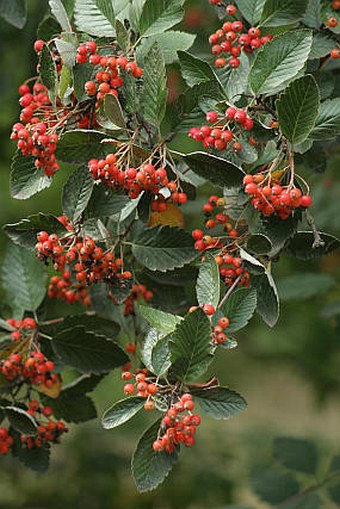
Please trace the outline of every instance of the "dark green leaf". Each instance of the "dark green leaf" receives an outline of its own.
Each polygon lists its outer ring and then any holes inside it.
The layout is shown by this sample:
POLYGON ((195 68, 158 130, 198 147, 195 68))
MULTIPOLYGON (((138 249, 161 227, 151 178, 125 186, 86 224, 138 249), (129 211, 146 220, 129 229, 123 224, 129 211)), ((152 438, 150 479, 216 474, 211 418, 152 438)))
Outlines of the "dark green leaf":
POLYGON ((264 501, 274 505, 278 504, 299 493, 300 488, 299 484, 292 475, 284 473, 274 469, 260 470, 262 469, 257 468, 252 477, 252 487, 255 493, 264 501))
POLYGON ((320 108, 319 114, 316 120, 315 126, 310 134, 310 138, 314 140, 321 140, 332 139, 340 134, 340 98, 336 98, 327 100, 321 103, 320 108))
POLYGON ((21 433, 28 435, 35 435, 37 432, 37 425, 33 417, 21 408, 13 406, 9 406, 4 408, 4 412, 11 426, 15 429, 21 433))
POLYGON ((331 235, 321 232, 319 234, 324 244, 323 246, 313 248, 313 244, 315 240, 313 232, 307 231, 299 231, 288 243, 285 248, 285 253, 290 256, 303 260, 310 260, 330 253, 340 248, 340 240, 331 235))
POLYGON ((318 29, 321 25, 322 24, 321 19, 321 1, 319 0, 309 0, 307 6, 302 22, 309 27, 318 29))
POLYGON ((101 140, 105 138, 105 134, 103 132, 78 129, 77 130, 69 131, 62 135, 58 143, 56 154, 57 160, 69 163, 87 163, 92 158, 101 158, 106 156, 112 149, 109 145, 101 144, 101 140))
POLYGON ((252 26, 257 25, 260 20, 264 4, 265 4, 265 0, 236 0, 236 4, 239 9, 244 17, 252 26))
POLYGON ((29 156, 24 156, 18 151, 14 156, 11 168, 10 187, 11 197, 18 199, 27 199, 39 192, 49 187, 52 183, 52 179, 44 174, 43 170, 34 166, 34 158, 29 156))
POLYGON ((308 0, 266 0, 263 10, 260 22, 262 26, 267 26, 271 27, 292 24, 302 19, 307 7, 308 0))
POLYGON ((244 176, 244 172, 241 168, 226 160, 216 156, 203 152, 193 152, 183 156, 183 158, 187 165, 196 173, 202 177, 208 179, 213 183, 221 186, 232 187, 236 187, 241 185, 244 176))
POLYGON ((283 221, 279 218, 275 217, 270 218, 265 221, 263 225, 264 234, 269 237, 272 243, 273 247, 273 254, 278 253, 282 248, 287 240, 294 235, 297 229, 298 223, 298 218, 291 216, 289 218, 283 221))
POLYGON ((146 0, 143 6, 138 24, 140 33, 143 37, 147 37, 165 32, 167 30, 181 21, 184 15, 184 10, 183 8, 184 0, 157 0, 157 3, 153 0, 146 0))
POLYGON ((17 28, 22 29, 26 23, 27 15, 27 11, 26 0, 1 0, 0 5, 0 17, 9 23, 17 28))
POLYGON ((270 273, 267 271, 263 274, 259 275, 252 278, 252 285, 256 288, 257 294, 257 311, 266 323, 271 327, 275 325, 279 317, 279 301, 275 283, 270 273))
POLYGON ((157 439, 158 431, 160 427, 161 421, 157 420, 151 427, 150 426, 142 436, 133 455, 132 462, 132 472, 137 488, 139 492, 146 492, 154 489, 162 483, 169 473, 177 460, 178 452, 177 450, 170 454, 164 451, 159 452, 155 452, 152 447, 154 441, 157 439))
POLYGON ((311 442, 307 440, 289 437, 279 437, 274 440, 273 448, 273 452, 275 460, 287 468, 292 470, 309 474, 316 474, 318 459, 318 454, 315 445, 311 442))
POLYGON ((20 221, 17 223, 5 225, 3 229, 10 239, 16 244, 26 248, 27 249, 34 249, 37 242, 37 233, 41 231, 47 231, 49 234, 54 233, 61 235, 66 232, 65 228, 59 220, 55 216, 38 213, 20 221))
POLYGON ((190 87, 196 85, 200 84, 207 81, 213 81, 217 79, 214 72, 208 63, 184 51, 178 51, 178 55, 182 74, 183 78, 190 87))
POLYGON ((211 337, 210 339, 211 328, 209 320, 200 308, 195 311, 188 314, 185 318, 176 328, 170 339, 169 344, 173 365, 172 367, 174 374, 182 380, 188 382, 193 380, 201 375, 205 372, 211 361, 212 357, 210 352, 211 348, 211 337))
POLYGON ((293 81, 280 97, 276 104, 278 115, 278 121, 282 132, 287 139, 293 143, 301 143, 306 140, 315 125, 316 120, 319 112, 320 102, 320 93, 315 80, 312 75, 306 75, 294 81, 293 81))
POLYGON ((97 412, 94 404, 91 398, 73 389, 64 388, 61 392, 58 397, 54 399, 43 396, 44 404, 49 406, 52 408, 54 416, 58 419, 62 419, 67 422, 78 423, 88 421, 97 417, 97 412))
POLYGON ((53 57, 47 45, 45 43, 40 54, 39 65, 39 72, 41 80, 43 85, 47 87, 51 101, 51 102, 55 102, 57 95, 57 72, 56 65, 54 61, 53 57))
POLYGON ((220 280, 219 269, 214 257, 208 253, 204 256, 204 260, 200 268, 196 286, 196 291, 198 303, 201 305, 206 304, 211 304, 216 309, 220 299, 220 280))
POLYGON ((151 356, 151 360, 153 368, 153 371, 156 376, 161 376, 165 374, 171 366, 171 357, 169 349, 169 337, 162 337, 154 346, 152 350, 151 356))
POLYGON ((114 405, 104 412, 101 422, 102 422, 102 426, 106 429, 111 429, 119 426, 130 420, 133 417, 143 408, 145 402, 145 398, 139 397, 132 397, 117 401, 114 405))
POLYGON ((313 42, 310 54, 308 59, 316 59, 324 57, 330 54, 331 51, 334 47, 334 39, 327 34, 320 32, 316 32, 313 36, 313 42))
POLYGON ((25 249, 17 245, 10 243, 7 249, 2 269, 2 284, 7 296, 7 302, 12 309, 19 309, 27 311, 34 311, 38 308, 45 296, 46 292, 46 284, 47 274, 45 273, 43 264, 31 253, 25 249))
POLYGON ((73 222, 77 221, 81 216, 87 206, 91 196, 94 183, 94 181, 87 168, 80 167, 71 174, 64 187, 62 198, 62 206, 64 214, 73 222))
POLYGON ((38 27, 37 32, 37 38, 45 41, 49 41, 51 39, 57 34, 60 32, 60 26, 59 24, 53 16, 48 15, 44 18, 43 18, 38 27))
POLYGON ((166 65, 172 63, 178 59, 177 51, 185 51, 189 49, 194 42, 196 35, 178 31, 171 30, 166 32, 162 33, 143 39, 141 45, 139 49, 142 56, 146 54, 156 41, 161 49, 166 65))
POLYGON ((108 129, 115 130, 125 129, 126 127, 123 111, 120 104, 118 99, 115 95, 111 94, 106 94, 104 100, 104 111, 105 115, 110 122, 110 126, 107 126, 108 129))
POLYGON ((114 37, 115 31, 113 27, 115 19, 114 11, 112 3, 105 0, 76 0, 74 10, 74 18, 77 29, 88 34, 100 37, 114 37))
MULTIPOLYGON (((50 335, 54 335, 65 330, 71 329, 74 327, 80 326, 89 332, 102 335, 110 339, 116 339, 119 332, 119 325, 111 320, 105 319, 100 316, 91 314, 80 314, 78 315, 65 317, 64 320, 57 324, 48 326, 47 325, 46 329, 50 335)), ((93 374, 91 379, 95 378, 93 374)))
POLYGON ((114 368, 128 363, 128 358, 124 351, 116 344, 108 339, 104 336, 87 331, 83 326, 77 326, 71 329, 67 330, 60 333, 53 338, 52 345, 56 353, 64 363, 78 370, 83 373, 102 373, 110 371, 114 368))
POLYGON ((249 74, 249 81, 252 89, 256 95, 261 94, 272 94, 286 87, 287 85, 297 74, 301 70, 308 58, 312 43, 312 31, 304 29, 302 30, 290 31, 276 37, 270 42, 266 44, 260 52, 258 52, 249 74))
POLYGON ((14 432, 12 431, 11 435, 15 434, 15 441, 12 449, 13 453, 13 456, 17 458, 25 467, 29 468, 36 472, 40 474, 45 473, 48 469, 49 465, 50 453, 50 449, 49 445, 40 448, 30 449, 22 446, 19 433, 14 432))
POLYGON ((98 217, 106 217, 114 215, 122 211, 123 208, 130 202, 129 198, 125 195, 118 194, 116 191, 103 184, 99 184, 94 187, 91 198, 90 198, 87 209, 87 213, 91 216, 98 217))
POLYGON ((117 19, 115 21, 115 25, 116 35, 117 41, 120 48, 124 53, 127 52, 129 43, 129 33, 122 22, 117 19))
POLYGON ((232 292, 221 308, 223 315, 229 318, 230 324, 226 331, 227 334, 235 332, 246 326, 253 315, 255 311, 257 303, 256 293, 255 289, 241 288, 232 292))
POLYGON ((216 74, 219 80, 222 85, 224 92, 230 101, 234 103, 240 100, 243 94, 246 94, 248 90, 248 79, 250 68, 250 63, 248 58, 245 53, 241 53, 240 58, 239 56, 240 63, 239 67, 235 69, 230 68, 229 66, 225 66, 224 68, 215 70, 216 74))
POLYGON ((157 42, 151 47, 151 48, 145 57, 143 71, 143 89, 141 103, 143 107, 144 117, 146 120, 156 126, 160 125, 164 117, 166 106, 167 95, 166 78, 166 71, 165 64, 162 52, 157 42))
POLYGON ((202 410, 208 415, 216 419, 228 419, 233 417, 246 408, 247 404, 243 397, 240 394, 225 387, 213 387, 211 388, 191 391, 194 399, 198 401, 202 410))
POLYGON ((154 271, 158 270, 162 272, 183 266, 193 260, 196 255, 191 235, 185 231, 176 227, 161 226, 153 228, 141 227, 136 235, 132 238, 132 251, 137 261, 149 269, 154 271))
POLYGON ((270 239, 266 236, 262 234, 255 234, 251 236, 247 242, 247 249, 251 252, 257 255, 261 255, 266 254, 270 252, 272 248, 272 245, 270 239))
POLYGON ((169 334, 173 332, 178 324, 183 320, 182 317, 168 313, 163 312, 163 311, 146 306, 139 306, 138 309, 141 314, 149 323, 153 327, 161 332, 165 334, 169 334))

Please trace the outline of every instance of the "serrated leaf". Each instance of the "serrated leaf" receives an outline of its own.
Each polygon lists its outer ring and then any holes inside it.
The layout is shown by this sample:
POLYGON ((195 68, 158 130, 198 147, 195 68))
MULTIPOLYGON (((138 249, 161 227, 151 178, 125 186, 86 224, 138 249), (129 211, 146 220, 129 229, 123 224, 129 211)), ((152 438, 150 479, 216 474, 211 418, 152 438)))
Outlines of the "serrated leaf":
POLYGON ((15 429, 21 433, 29 435, 35 435, 37 432, 37 425, 35 419, 23 409, 18 407, 12 406, 8 406, 3 408, 6 416, 11 426, 15 429))
POLYGON ((27 199, 39 192, 49 187, 52 183, 52 179, 46 176, 42 170, 34 166, 34 157, 24 156, 19 151, 14 156, 11 168, 10 187, 11 197, 18 199, 27 199))
POLYGON ((314 296, 318 296, 326 292, 335 285, 335 280, 328 274, 324 273, 300 273, 302 274, 297 274, 280 279, 277 283, 277 288, 280 299, 285 300, 295 299, 300 300, 304 300, 314 296))
POLYGON ((138 491, 142 493, 155 489, 163 482, 173 467, 177 460, 178 454, 178 450, 176 450, 171 454, 164 451, 155 452, 152 447, 153 443, 157 438, 159 427, 160 429, 161 420, 157 420, 152 426, 148 428, 142 436, 133 455, 132 462, 132 472, 138 491))
POLYGON ((47 275, 41 262, 31 253, 25 249, 17 245, 10 243, 7 248, 2 269, 2 284, 7 296, 7 301, 12 309, 21 309, 24 311, 35 311, 44 299, 46 292, 46 286, 47 275))
POLYGON ((51 9, 52 14, 53 14, 62 28, 65 32, 71 32, 72 30, 65 8, 61 0, 49 0, 49 4, 51 9))
POLYGON ((201 305, 206 304, 210 304, 216 309, 220 299, 220 280, 219 269, 214 257, 208 253, 204 255, 204 260, 199 270, 199 274, 197 279, 196 288, 196 292, 198 303, 201 305))
POLYGON ((247 242, 246 246, 249 251, 257 255, 261 255, 266 254, 270 252, 272 248, 272 244, 269 238, 266 236, 262 234, 253 234, 247 241, 247 242))
POLYGON ((194 42, 196 35, 179 31, 175 31, 169 30, 169 31, 143 39, 141 45, 139 46, 139 50, 142 56, 146 54, 156 41, 157 42, 163 54, 165 64, 170 64, 178 59, 177 53, 179 50, 184 51, 188 50, 194 42))
MULTIPOLYGON (((54 44, 56 45, 58 52, 63 60, 63 64, 70 69, 72 69, 74 65, 76 60, 77 50, 77 39, 75 39, 73 34, 68 34, 68 39, 62 39, 54 38, 54 44)), ((64 33, 64 38, 67 36, 64 33)))
POLYGON ((57 160, 69 163, 87 163, 92 158, 97 158, 99 159, 105 157, 110 151, 110 145, 101 144, 101 141, 105 138, 105 134, 99 131, 80 129, 66 132, 59 138, 56 154, 57 160))
POLYGON ((40 39, 44 41, 48 41, 54 37, 54 36, 60 32, 60 25, 54 17, 50 15, 46 15, 39 24, 37 30, 37 39, 40 39))
POLYGON ((309 0, 307 4, 307 7, 304 16, 302 20, 305 25, 311 28, 315 28, 318 29, 321 25, 321 1, 319 0, 309 0))
POLYGON ((76 0, 74 10, 74 18, 77 29, 88 34, 100 37, 115 37, 115 31, 113 27, 115 19, 114 9, 112 3, 105 0, 76 0))
POLYGON ((102 426, 106 429, 112 429, 121 425, 128 421, 138 413, 143 407, 145 402, 145 398, 139 397, 130 397, 114 403, 114 405, 104 412, 101 420, 102 426))
POLYGON ((236 0, 236 4, 238 8, 241 12, 244 18, 253 26, 257 25, 260 20, 263 9, 264 3, 265 5, 265 0, 236 0))
POLYGON ((129 41, 129 33, 122 22, 116 18, 115 23, 115 27, 117 42, 120 48, 124 53, 128 51, 129 41))
POLYGON ((88 331, 82 326, 77 326, 71 329, 65 330, 54 337, 51 343, 54 350, 64 363, 78 370, 83 373, 93 373, 98 374, 108 372, 114 368, 128 363, 128 358, 124 351, 115 343, 104 336, 88 331))
POLYGON ((169 342, 169 348, 171 353, 172 367, 173 373, 180 379, 186 382, 191 381, 203 374, 209 365, 212 359, 211 352, 211 337, 210 339, 211 328, 209 320, 200 307, 195 311, 188 314, 185 318, 176 328, 169 342))
POLYGON ((125 195, 118 194, 116 191, 102 184, 94 186, 91 197, 88 204, 87 210, 87 214, 91 216, 98 217, 108 217, 116 214, 122 211, 126 206, 130 204, 129 198, 125 195))
POLYGON ((334 47, 334 39, 327 34, 320 32, 316 32, 313 36, 313 42, 310 54, 308 59, 315 59, 324 57, 330 54, 330 53, 334 47))
POLYGON ((310 260, 330 253, 340 248, 340 240, 333 236, 322 232, 319 232, 321 239, 325 244, 319 247, 313 248, 313 244, 315 240, 313 232, 307 231, 299 231, 287 244, 285 247, 285 253, 290 256, 303 260, 310 260))
POLYGON ((67 422, 77 423, 86 422, 97 417, 97 410, 91 398, 83 394, 78 394, 73 391, 65 389, 59 395, 56 399, 45 397, 43 397, 44 404, 49 406, 52 408, 55 418, 64 420, 67 422))
POLYGON ((164 375, 168 370, 171 366, 171 357, 169 347, 169 338, 166 336, 161 338, 154 346, 151 353, 151 360, 153 368, 153 373, 159 377, 164 375))
POLYGON ((132 239, 132 252, 137 261, 149 269, 155 271, 157 270, 163 272, 177 268, 182 267, 194 259, 196 255, 191 235, 184 230, 174 227, 161 226, 152 228, 141 227, 132 239))
POLYGON ((39 73, 42 84, 48 89, 50 100, 54 103, 56 99, 57 95, 57 89, 58 79, 56 65, 54 61, 53 57, 47 45, 44 44, 41 51, 39 61, 39 73))
POLYGON ((312 31, 304 29, 302 30, 290 31, 276 37, 270 42, 265 45, 262 50, 258 52, 250 71, 249 80, 252 89, 256 95, 263 94, 271 94, 285 88, 290 80, 292 80, 303 67, 308 58, 312 43, 312 31))
POLYGON ((300 488, 299 484, 291 474, 286 474, 274 469, 268 469, 262 470, 257 468, 252 476, 252 488, 257 495, 264 501, 274 505, 276 505, 299 493, 300 488))
POLYGON ((45 445, 39 448, 29 449, 25 447, 22 447, 22 445, 19 433, 12 429, 11 434, 15 437, 14 443, 12 449, 13 456, 17 458, 24 466, 40 474, 45 473, 48 469, 49 465, 50 453, 50 445, 45 445))
MULTIPOLYGON (((123 111, 118 99, 115 95, 111 94, 106 94, 104 100, 104 111, 106 116, 113 126, 115 126, 120 129, 125 129, 126 125, 123 111)), ((111 125, 109 129, 112 129, 111 125)))
POLYGON ((23 219, 16 223, 5 225, 3 228, 5 232, 14 243, 27 249, 34 249, 37 242, 37 233, 41 231, 46 231, 49 233, 56 233, 60 235, 66 232, 65 228, 59 220, 54 216, 41 213, 39 213, 23 219))
POLYGON ((278 253, 282 248, 287 240, 294 235, 297 229, 298 223, 298 218, 291 216, 283 221, 279 218, 273 217, 266 220, 263 225, 263 230, 265 234, 269 237, 273 246, 273 254, 278 253))
MULTIPOLYGON (((120 329, 118 324, 114 321, 103 318, 100 316, 92 314, 80 314, 75 316, 70 315, 66 317, 59 323, 50 325, 45 328, 49 335, 53 336, 62 331, 72 329, 73 327, 82 326, 86 331, 99 334, 111 339, 116 339, 120 329)), ((89 379, 94 380, 98 378, 93 375, 90 377, 83 375, 83 380, 89 379)))
POLYGON ((228 419, 233 417, 247 408, 247 404, 243 397, 240 394, 225 387, 214 387, 200 390, 192 390, 193 399, 198 401, 201 409, 208 415, 216 419, 228 419))
POLYGON ((240 288, 231 293, 231 294, 222 306, 221 310, 224 316, 228 317, 230 321, 230 325, 225 331, 227 335, 237 331, 246 326, 253 315, 255 311, 257 303, 256 289, 240 288))
POLYGON ((200 59, 184 51, 178 51, 178 54, 181 70, 182 75, 189 87, 200 84, 207 81, 213 81, 217 79, 211 67, 207 62, 200 59))
POLYGON ((260 24, 267 27, 274 27, 296 23, 297 21, 301 20, 306 10, 308 0, 266 0, 261 17, 260 24))
POLYGON ((153 0, 146 0, 142 8, 138 24, 139 33, 143 37, 147 37, 165 32, 167 30, 181 21, 184 15, 184 10, 183 8, 184 0, 157 0, 157 3, 153 0))
POLYGON ((292 82, 279 99, 276 104, 279 125, 282 132, 287 139, 293 143, 301 143, 306 140, 315 125, 316 120, 318 116, 320 105, 320 93, 315 80, 312 75, 306 75, 292 82))
POLYGON ((275 325, 279 317, 279 300, 277 291, 275 283, 270 273, 266 270, 264 274, 259 275, 252 278, 252 286, 256 287, 257 295, 257 311, 265 322, 271 327, 275 325))
POLYGON ((203 152, 193 152, 183 156, 183 158, 187 165, 196 173, 200 176, 207 179, 213 183, 225 187, 236 187, 241 186, 243 180, 244 174, 243 170, 234 164, 222 158, 203 152))
POLYGON ((307 473, 312 475, 316 473, 318 461, 318 455, 316 447, 312 442, 307 440, 289 437, 279 437, 274 440, 273 449, 273 453, 275 460, 287 468, 299 472, 307 473))
POLYGON ((222 85, 224 91, 230 102, 234 103, 240 100, 243 94, 247 93, 248 85, 248 79, 250 68, 250 64, 249 59, 245 53, 241 53, 239 57, 240 63, 239 67, 235 69, 231 69, 228 65, 221 69, 216 69, 216 74, 219 80, 222 85))
POLYGON ((164 118, 167 97, 166 78, 166 71, 165 64, 162 52, 157 42, 156 42, 145 56, 143 71, 143 83, 144 83, 141 101, 145 119, 154 125, 159 126, 164 118))
POLYGON ((77 221, 81 216, 87 206, 91 196, 94 184, 94 181, 87 168, 79 167, 71 174, 63 189, 62 200, 62 206, 64 214, 73 222, 77 221))
POLYGON ((154 373, 154 367, 152 363, 152 358, 153 350, 158 342, 166 335, 155 328, 151 328, 147 333, 144 339, 144 342, 142 346, 141 353, 141 357, 142 361, 145 366, 150 372, 154 373))
POLYGON ((2 0, 0 3, 0 17, 15 27, 21 29, 23 28, 26 22, 27 18, 27 9, 26 0, 2 0))
POLYGON ((143 318, 147 320, 151 326, 165 334, 169 334, 173 332, 178 324, 184 319, 179 316, 146 306, 138 306, 138 309, 143 318))
POLYGON ((340 131, 340 98, 336 98, 327 100, 321 103, 320 107, 319 114, 316 120, 315 126, 310 134, 310 138, 314 140, 323 140, 332 139, 339 135, 340 131))

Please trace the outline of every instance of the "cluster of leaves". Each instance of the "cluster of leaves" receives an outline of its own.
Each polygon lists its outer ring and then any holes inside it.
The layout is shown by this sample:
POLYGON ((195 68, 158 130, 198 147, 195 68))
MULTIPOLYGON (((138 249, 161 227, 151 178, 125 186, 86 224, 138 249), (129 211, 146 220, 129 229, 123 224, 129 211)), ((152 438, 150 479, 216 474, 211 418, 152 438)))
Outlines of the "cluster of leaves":
MULTIPOLYGON (((2 280, 11 317, 34 316, 38 326, 31 341, 13 342, 10 338, 11 327, 1 320, 0 360, 18 351, 28 356, 33 345, 54 361, 61 382, 63 369, 70 366, 78 376, 66 387, 36 388, 44 404, 50 406, 57 418, 77 423, 97 416, 89 394, 105 374, 122 365, 138 373, 142 368, 155 382, 159 392, 151 398, 157 411, 164 415, 188 391, 204 413, 217 419, 229 419, 247 406, 243 397, 213 379, 205 381, 208 368, 212 371, 216 348, 230 349, 238 346, 234 334, 244 328, 256 311, 270 327, 276 324, 279 314, 279 298, 270 268, 281 253, 306 261, 339 249, 339 239, 318 230, 310 213, 300 208, 285 220, 275 217, 265 218, 253 209, 242 185, 245 174, 258 174, 308 193, 308 186, 295 172, 296 153, 307 166, 315 150, 322 151, 322 144, 336 138, 340 131, 340 103, 335 94, 337 78, 336 65, 330 66, 328 55, 337 42, 337 31, 326 32, 323 26, 326 7, 318 1, 280 2, 269 0, 235 1, 246 26, 256 25, 275 37, 253 56, 242 55, 240 68, 215 70, 208 63, 186 52, 195 37, 172 28, 182 20, 184 0, 79 0, 73 1, 49 0, 51 14, 39 25, 38 36, 46 41, 39 60, 39 78, 56 108, 72 108, 73 104, 96 108, 97 126, 79 130, 72 122, 63 126, 56 153, 58 161, 75 166, 62 192, 62 219, 41 213, 3 227, 10 240, 2 270, 2 280), (194 201, 197 187, 207 180, 218 187, 230 222, 239 229, 233 237, 221 233, 203 256, 195 251, 193 238, 183 227, 183 215, 177 206, 169 202, 166 211, 152 211, 150 196, 146 191, 135 199, 92 179, 87 167, 89 160, 103 158, 116 151, 124 168, 150 163, 162 166, 187 196, 194 201), (75 315, 70 307, 63 316, 47 316, 47 278, 56 275, 57 266, 46 268, 33 251, 40 231, 55 235, 72 246, 90 236, 105 253, 118 254, 132 274, 131 285, 101 281, 88 286, 92 310, 75 315), (255 144, 242 137, 242 151, 217 154, 215 150, 182 153, 176 150, 177 135, 203 123, 208 110, 223 112, 229 107, 243 108, 253 117, 255 144), (107 95, 99 108, 84 92, 84 84, 94 78, 93 66, 76 64, 77 47, 91 37, 102 50, 135 58, 143 70, 143 79, 137 82, 126 72, 119 96, 107 95), (239 277, 229 287, 221 277, 217 260, 229 250, 250 273, 250 286, 238 288, 239 277), (186 88, 176 104, 167 105, 166 65, 178 59, 186 88), (144 285, 154 293, 153 308, 134 297, 132 283, 144 285), (227 340, 219 346, 212 340, 218 319, 228 317, 227 340), (62 69, 58 71, 51 47, 57 47, 62 69), (186 312, 193 303, 197 309, 186 312), (304 220, 310 230, 300 226, 304 220), (125 352, 119 344, 127 344, 125 352)), ((177 460, 179 449, 157 452, 152 447, 163 425, 160 417, 143 433, 133 457, 132 470, 139 491, 147 491, 159 486, 177 460)), ((37 424, 28 412, 22 382, 13 392, 13 384, 1 377, 1 419, 9 421, 10 429, 34 435, 37 424), (23 418, 31 427, 23 430, 23 418)), ((27 199, 51 185, 53 181, 34 166, 31 158, 18 153, 13 160, 10 192, 15 199, 27 199)), ((110 430, 128 421, 144 407, 145 397, 138 393, 117 402, 103 415, 103 426, 110 430)), ((47 450, 22 450, 17 444, 12 450, 24 463, 41 470, 48 465, 47 450)))

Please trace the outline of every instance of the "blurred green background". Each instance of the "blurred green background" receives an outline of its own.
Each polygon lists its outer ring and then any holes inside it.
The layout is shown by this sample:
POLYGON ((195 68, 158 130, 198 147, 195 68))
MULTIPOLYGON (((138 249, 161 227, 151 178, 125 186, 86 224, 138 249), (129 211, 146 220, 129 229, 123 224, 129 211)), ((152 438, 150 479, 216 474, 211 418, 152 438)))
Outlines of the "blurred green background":
MULTIPOLYGON (((0 458, 0 508, 57 509, 61 508, 104 509, 172 509, 176 508, 203 509, 221 509, 227 507, 264 507, 250 490, 249 478, 254 463, 272 466, 271 443, 273 438, 280 435, 310 438, 320 448, 320 471, 325 470, 332 455, 340 453, 340 403, 339 398, 340 376, 340 328, 339 253, 316 262, 297 262, 283 257, 273 269, 284 297, 281 319, 273 331, 256 319, 239 337, 239 347, 235 350, 220 353, 217 360, 217 374, 221 382, 242 393, 248 401, 249 408, 230 422, 220 422, 205 418, 198 433, 196 447, 181 452, 181 459, 171 475, 156 493, 137 495, 129 470, 129 461, 140 431, 146 426, 143 417, 137 418, 123 430, 102 431, 99 420, 73 427, 60 446, 53 448, 51 470, 41 477, 9 458, 0 458), (323 278, 309 289, 310 298, 301 298, 309 290, 294 281, 298 275, 320 272, 323 278)), ((10 161, 15 145, 9 141, 11 126, 16 120, 19 111, 17 88, 20 83, 33 74, 36 63, 32 45, 36 28, 47 9, 48 0, 30 0, 28 22, 21 32, 0 20, 1 61, 0 168, 0 224, 10 223, 39 211, 60 213, 60 190, 70 170, 65 168, 58 173, 51 188, 27 201, 12 200, 9 196, 10 161)), ((340 234, 338 206, 340 198, 340 182, 337 176, 340 159, 338 147, 329 147, 326 172, 305 174, 312 185, 313 209, 318 227, 334 234, 340 234)), ((218 25, 218 20, 206 2, 188 1, 184 29, 200 33, 192 51, 208 57, 207 37, 218 25)), ((105 379, 93 393, 99 414, 122 394, 118 373, 105 379)), ((197 208, 187 204, 184 209, 189 228, 197 208)), ((173 66, 169 84, 176 94, 177 72, 173 66)), ((0 233, 2 255, 6 244, 6 237, 0 233)))

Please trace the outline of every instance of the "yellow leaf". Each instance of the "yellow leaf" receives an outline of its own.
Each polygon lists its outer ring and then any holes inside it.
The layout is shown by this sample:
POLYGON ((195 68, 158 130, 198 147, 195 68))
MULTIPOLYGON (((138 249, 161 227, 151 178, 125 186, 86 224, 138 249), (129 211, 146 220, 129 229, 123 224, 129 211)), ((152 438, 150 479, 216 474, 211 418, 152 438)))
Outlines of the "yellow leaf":
POLYGON ((178 206, 174 204, 170 203, 167 206, 167 210, 163 212, 151 212, 149 220, 149 226, 154 227, 160 225, 167 225, 173 227, 177 226, 178 227, 184 227, 184 218, 182 213, 178 206))
POLYGON ((42 393, 51 398, 56 398, 60 395, 62 384, 62 380, 60 375, 57 375, 57 379, 55 383, 51 386, 49 387, 44 386, 46 385, 39 385, 35 387, 38 391, 42 393))

